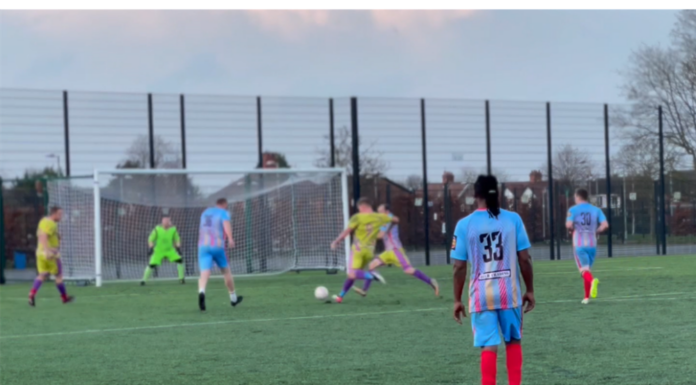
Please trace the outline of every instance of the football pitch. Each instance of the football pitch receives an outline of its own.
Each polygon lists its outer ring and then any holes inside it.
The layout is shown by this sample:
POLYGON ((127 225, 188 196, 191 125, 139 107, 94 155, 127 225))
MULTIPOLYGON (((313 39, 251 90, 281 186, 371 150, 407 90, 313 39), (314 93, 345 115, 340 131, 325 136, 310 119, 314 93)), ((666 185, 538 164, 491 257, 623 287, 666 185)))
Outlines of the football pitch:
MULTIPOLYGON (((25 304, 30 284, 0 287, 0 385, 171 384, 480 384, 479 351, 473 347, 469 318, 462 327, 452 319, 452 283, 450 266, 436 266, 422 269, 441 283, 441 298, 436 298, 426 285, 394 268, 381 269, 389 285, 374 284, 367 299, 350 292, 342 304, 325 304, 313 299, 315 286, 326 285, 332 293, 340 289, 344 276, 314 272, 290 273, 273 277, 237 279, 237 293, 245 296, 244 304, 232 309, 221 279, 209 282, 207 312, 203 314, 198 311, 196 281, 181 285, 173 281, 153 282, 142 288, 135 283, 108 283, 102 288, 69 286, 69 293, 76 296, 76 303, 62 305, 53 283, 43 285, 34 309, 25 304)), ((534 264, 537 307, 524 318, 524 383, 539 385, 566 384, 695 384, 696 376, 696 255, 599 259, 593 270, 601 282, 598 299, 585 306, 581 305, 582 282, 572 261, 538 261, 534 264)), ((498 384, 507 384, 503 348, 499 354, 498 384)))

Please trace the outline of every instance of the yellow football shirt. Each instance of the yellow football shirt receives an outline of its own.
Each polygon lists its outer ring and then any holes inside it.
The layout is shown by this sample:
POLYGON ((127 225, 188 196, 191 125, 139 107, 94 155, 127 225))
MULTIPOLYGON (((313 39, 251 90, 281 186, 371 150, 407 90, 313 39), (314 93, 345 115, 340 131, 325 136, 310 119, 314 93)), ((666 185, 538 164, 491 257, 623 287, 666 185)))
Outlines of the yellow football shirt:
POLYGON ((390 216, 386 214, 374 213, 357 213, 350 218, 349 227, 354 230, 354 238, 353 243, 361 247, 361 248, 374 249, 381 227, 392 222, 392 220, 390 216))
MULTIPOLYGON (((57 249, 60 245, 60 241, 58 233, 58 228, 57 223, 48 217, 44 217, 39 223, 37 231, 37 241, 38 241, 38 237, 41 232, 47 235, 47 239, 48 247, 53 249, 57 249)), ((45 251, 39 241, 37 247, 37 255, 41 256, 45 256, 46 250, 45 251)))

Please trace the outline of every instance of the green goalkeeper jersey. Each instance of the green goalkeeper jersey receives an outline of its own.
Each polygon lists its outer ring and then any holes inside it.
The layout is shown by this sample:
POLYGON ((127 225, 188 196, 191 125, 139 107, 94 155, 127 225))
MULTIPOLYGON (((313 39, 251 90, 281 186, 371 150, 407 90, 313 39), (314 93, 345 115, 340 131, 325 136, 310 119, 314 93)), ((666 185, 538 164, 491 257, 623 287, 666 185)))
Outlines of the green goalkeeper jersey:
POLYGON ((175 226, 166 229, 160 225, 159 225, 154 228, 149 237, 149 242, 154 244, 154 251, 155 253, 171 251, 175 248, 175 245, 180 243, 180 238, 177 230, 175 226))

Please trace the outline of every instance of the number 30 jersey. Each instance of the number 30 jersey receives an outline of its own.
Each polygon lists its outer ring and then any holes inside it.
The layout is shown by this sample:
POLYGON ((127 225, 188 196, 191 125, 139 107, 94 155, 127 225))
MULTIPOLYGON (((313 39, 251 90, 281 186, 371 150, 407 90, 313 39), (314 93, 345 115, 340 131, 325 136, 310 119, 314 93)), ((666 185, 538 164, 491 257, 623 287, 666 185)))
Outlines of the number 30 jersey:
POLYGON ((218 207, 212 207, 206 209, 201 216, 199 230, 199 238, 198 247, 225 247, 224 232, 224 222, 231 219, 228 211, 218 207))
POLYGON ((531 247, 523 222, 518 214, 502 209, 497 219, 489 214, 487 210, 478 210, 459 221, 454 231, 451 258, 462 261, 469 261, 471 271, 469 289, 469 308, 471 313, 500 309, 510 309, 522 306, 522 296, 521 281, 518 263, 517 252, 531 247))
POLYGON ((573 238, 573 243, 574 247, 596 247, 596 241, 597 237, 596 233, 597 229, 601 223, 607 220, 602 210, 597 207, 585 202, 571 207, 568 211, 566 222, 572 222, 574 227, 573 238))

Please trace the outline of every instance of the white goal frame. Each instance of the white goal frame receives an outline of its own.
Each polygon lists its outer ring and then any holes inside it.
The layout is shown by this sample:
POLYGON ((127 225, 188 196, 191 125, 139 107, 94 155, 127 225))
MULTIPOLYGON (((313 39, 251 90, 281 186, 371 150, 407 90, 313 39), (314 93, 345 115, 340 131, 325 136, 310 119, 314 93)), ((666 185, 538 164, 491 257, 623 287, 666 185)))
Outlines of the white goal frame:
MULTIPOLYGON (((255 169, 219 169, 215 170, 207 169, 107 169, 101 170, 95 168, 93 172, 94 232, 95 286, 100 288, 103 284, 102 273, 102 261, 103 257, 102 250, 101 205, 100 175, 187 175, 204 174, 208 175, 237 173, 242 174, 282 174, 305 173, 341 173, 341 188, 343 223, 345 229, 348 225, 349 217, 349 198, 347 182, 347 170, 343 168, 299 168, 255 169)), ((342 270, 348 267, 350 252, 350 237, 346 237, 344 244, 346 264, 342 270)))

